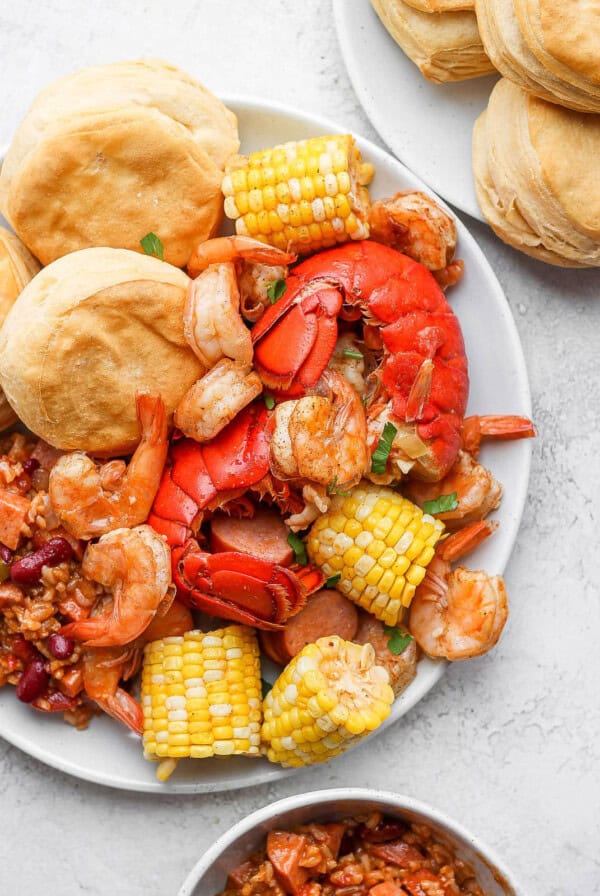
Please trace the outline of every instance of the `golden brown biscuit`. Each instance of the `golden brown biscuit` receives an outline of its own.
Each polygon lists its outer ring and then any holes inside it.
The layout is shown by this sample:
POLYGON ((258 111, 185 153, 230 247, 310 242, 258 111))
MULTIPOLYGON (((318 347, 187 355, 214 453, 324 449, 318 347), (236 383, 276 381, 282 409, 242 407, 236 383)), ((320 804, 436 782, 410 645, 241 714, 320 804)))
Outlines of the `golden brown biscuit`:
POLYGON ((432 13, 420 11, 402 0, 371 0, 373 6, 385 27, 406 54, 429 80, 438 83, 462 80, 487 74, 494 70, 484 50, 479 36, 475 14, 471 11, 463 11, 432 13))
POLYGON ((183 71, 158 60, 120 63, 81 69, 40 92, 17 131, 0 172, 0 209, 24 242, 44 264, 70 252, 89 246, 113 246, 141 252, 140 240, 151 231, 163 241, 166 260, 178 266, 185 265, 195 243, 214 234, 222 218, 221 178, 226 160, 239 149, 236 118, 215 96, 183 71))
POLYGON ((94 454, 111 455, 129 452, 139 439, 134 397, 139 390, 162 395, 169 415, 203 370, 183 337, 183 310, 189 278, 182 271, 155 258, 124 250, 105 248, 90 248, 65 256, 42 270, 24 289, 10 311, 0 333, 0 383, 21 420, 35 433, 60 449, 82 449, 94 454))
POLYGON ((478 200, 487 220, 501 238, 522 251, 553 264, 568 267, 585 267, 600 266, 600 117, 576 112, 542 100, 530 94, 507 79, 502 79, 493 90, 487 111, 476 123, 473 144, 473 162, 478 200))
MULTIPOLYGON (((480 33, 486 51, 496 68, 506 77, 542 98, 579 111, 590 112, 600 112, 600 86, 578 76, 565 65, 559 65, 536 40, 533 31, 522 27, 524 19, 518 13, 520 0, 476 0, 476 10, 480 33)), ((600 44, 600 33, 590 25, 588 41, 581 41, 582 58, 590 50, 590 34, 597 44, 600 44)), ((558 16, 557 22, 565 24, 562 16, 558 16)), ((598 63, 595 56, 592 67, 598 63)))
MULTIPOLYGON (((23 244, 14 234, 0 226, 0 328, 17 297, 24 287, 40 269, 40 265, 23 244)), ((0 430, 5 429, 17 420, 17 416, 10 406, 2 390, 0 388, 0 430)))
POLYGON ((467 10, 474 10, 474 0, 404 0, 408 5, 416 9, 426 12, 441 12, 467 10))

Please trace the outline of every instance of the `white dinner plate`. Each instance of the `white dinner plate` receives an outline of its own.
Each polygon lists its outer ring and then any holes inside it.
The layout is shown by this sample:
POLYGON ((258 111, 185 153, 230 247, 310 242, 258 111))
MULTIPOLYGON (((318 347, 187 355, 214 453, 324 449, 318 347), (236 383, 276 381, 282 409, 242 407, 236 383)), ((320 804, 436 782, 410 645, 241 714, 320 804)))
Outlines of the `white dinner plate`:
POLYGON ((357 96, 372 124, 393 153, 451 204, 485 223, 476 199, 471 162, 471 140, 473 126, 477 117, 486 108, 491 90, 497 79, 495 75, 442 85, 429 82, 395 42, 379 19, 369 0, 333 0, 335 23, 345 65, 357 96))
MULTIPOLYGON (((168 782, 161 784, 155 778, 156 765, 143 759, 140 740, 106 715, 93 719, 87 731, 76 731, 60 718, 36 712, 17 700, 12 686, 0 689, 0 735, 29 754, 58 769, 90 781, 127 790, 172 793, 210 792, 241 788, 275 780, 292 773, 263 759, 232 758, 181 762, 168 782)), ((459 255, 465 262, 465 276, 449 297, 462 325, 470 366, 471 385, 469 413, 513 413, 530 415, 530 397, 526 367, 516 327, 502 289, 478 246, 462 223, 458 221, 459 255)), ((469 565, 496 573, 503 572, 515 541, 527 492, 531 446, 527 441, 484 446, 482 460, 505 486, 505 496, 496 517, 501 524, 496 535, 469 557, 469 565)), ((313 135, 344 132, 344 126, 261 100, 224 97, 224 101, 238 115, 243 152, 313 135)), ((429 189, 394 158, 365 139, 357 139, 364 157, 375 165, 376 175, 371 191, 374 197, 384 197, 402 189, 429 189)), ((398 720, 432 688, 443 674, 447 664, 425 658, 419 664, 416 679, 395 702, 390 717, 379 731, 398 720)), ((360 748, 368 752, 369 738, 360 748)))

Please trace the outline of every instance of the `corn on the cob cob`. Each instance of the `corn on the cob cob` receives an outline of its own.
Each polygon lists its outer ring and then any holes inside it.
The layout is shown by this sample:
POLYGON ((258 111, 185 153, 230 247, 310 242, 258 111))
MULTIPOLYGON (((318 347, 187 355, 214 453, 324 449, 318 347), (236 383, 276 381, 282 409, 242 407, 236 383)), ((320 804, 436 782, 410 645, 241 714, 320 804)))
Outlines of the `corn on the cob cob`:
POLYGON ((344 751, 355 742, 377 728, 388 717, 394 697, 386 669, 375 664, 375 653, 371 644, 359 645, 345 641, 337 636, 330 636, 308 645, 288 664, 264 700, 264 721, 261 734, 269 760, 287 766, 298 767, 324 761, 344 751))
POLYGON ((213 632, 190 631, 183 635, 151 642, 145 649, 142 677, 142 704, 144 715, 144 730, 143 739, 145 756, 150 759, 191 757, 200 758, 238 754, 260 755, 261 691, 259 650, 255 633, 252 629, 240 626, 230 626, 213 632))
POLYGON ((329 510, 314 522, 307 540, 308 557, 328 576, 342 575, 335 586, 350 599, 387 624, 395 626, 408 606, 433 556, 436 543, 444 533, 444 523, 423 513, 420 508, 390 489, 363 482, 347 496, 335 495, 329 510))
POLYGON ((371 164, 361 162, 360 152, 350 134, 311 138, 296 142, 291 142, 244 156, 237 156, 227 167, 222 184, 225 214, 235 221, 236 233, 252 237, 282 249, 305 254, 352 239, 366 239, 369 234, 368 221, 369 195, 366 187, 375 173, 371 164))

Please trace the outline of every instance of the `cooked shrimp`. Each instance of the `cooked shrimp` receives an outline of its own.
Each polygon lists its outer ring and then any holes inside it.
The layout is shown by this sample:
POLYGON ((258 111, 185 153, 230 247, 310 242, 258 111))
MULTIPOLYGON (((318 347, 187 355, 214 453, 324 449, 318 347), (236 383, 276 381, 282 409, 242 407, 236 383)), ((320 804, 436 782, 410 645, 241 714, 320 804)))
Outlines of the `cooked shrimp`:
POLYGON ((205 368, 209 369, 224 357, 228 357, 244 365, 252 364, 253 352, 251 335, 240 314, 240 297, 234 265, 229 263, 211 265, 194 280, 190 282, 184 309, 184 334, 187 342, 205 368))
POLYGON ((372 203, 369 214, 370 238, 389 246, 416 260, 433 272, 443 289, 459 281, 463 271, 463 262, 453 261, 457 238, 455 222, 429 195, 418 191, 406 191, 396 194, 392 199, 380 200, 372 203))
POLYGON ((334 491, 351 487, 359 482, 367 467, 366 422, 363 404, 356 390, 337 372, 326 369, 315 388, 320 394, 308 395, 298 400, 288 401, 277 405, 275 416, 275 428, 270 447, 270 460, 272 473, 278 478, 306 480, 323 486, 334 491))
POLYGON ((364 377, 365 371, 364 355, 359 346, 357 337, 350 332, 340 334, 328 366, 339 373, 355 388, 359 395, 364 395, 366 391, 366 386, 364 377))
POLYGON ((450 563, 491 533, 494 527, 491 523, 479 522, 440 543, 423 581, 417 589, 411 605, 409 621, 409 630, 421 648, 431 657, 442 657, 452 661, 465 659, 485 654, 497 643, 508 616, 508 606, 503 579, 499 576, 491 576, 483 571, 473 571, 460 567, 452 571, 450 563))
MULTIPOLYGON (((246 263, 242 264, 238 279, 238 283, 240 291, 240 306, 243 317, 250 322, 256 322, 271 303, 271 299, 268 293, 269 286, 279 280, 285 280, 288 273, 288 265, 278 264, 246 263)), ((293 260, 295 256, 287 256, 293 260)))
POLYGON ((304 502, 304 508, 300 512, 290 515, 285 521, 286 525, 295 532, 305 529, 321 515, 327 512, 331 504, 331 500, 323 486, 308 485, 304 485, 302 489, 302 498, 304 502))
POLYGON ((156 639, 181 635, 193 628, 193 620, 190 610, 178 601, 174 601, 165 615, 160 617, 156 616, 138 639, 131 644, 120 647, 89 648, 83 654, 83 684, 86 694, 111 716, 129 727, 136 733, 141 734, 143 727, 143 712, 137 701, 125 690, 119 686, 120 679, 129 680, 139 670, 144 645, 156 639))
POLYGON ((231 360, 224 357, 206 374, 191 387, 181 400, 175 411, 175 424, 183 433, 199 442, 209 441, 215 436, 247 405, 262 392, 262 384, 258 375, 251 371, 251 367, 231 360))
POLYGON ((73 452, 60 457, 51 471, 49 479, 49 492, 51 505, 66 530, 76 538, 90 540, 120 527, 132 527, 147 519, 159 485, 168 450, 166 415, 162 398, 140 393, 135 399, 141 439, 128 465, 118 459, 99 466, 83 452, 73 452))
POLYGON ((499 506, 502 495, 502 486, 487 468, 475 461, 470 454, 461 450, 454 465, 446 477, 435 483, 429 483, 417 481, 407 481, 402 493, 420 507, 427 501, 435 500, 441 496, 456 493, 458 505, 454 510, 436 514, 437 518, 443 520, 450 531, 455 530, 473 522, 484 518, 499 506))
POLYGON ((482 441, 486 439, 503 440, 515 440, 525 438, 535 437, 536 431, 532 421, 526 417, 511 415, 487 415, 483 416, 469 416, 464 419, 461 430, 462 448, 477 459, 482 441))
POLYGON ((112 647, 85 650, 83 657, 83 685, 86 694, 99 705, 103 711, 124 724, 137 734, 141 735, 143 730, 143 711, 138 702, 125 690, 119 686, 125 658, 123 649, 112 647))
POLYGON ((211 265, 236 261, 269 265, 280 265, 287 266, 296 260, 297 256, 271 246, 253 238, 239 235, 220 237, 201 242, 193 252, 187 266, 189 276, 194 278, 211 265))
POLYGON ((103 536, 98 543, 88 545, 82 563, 82 574, 113 591, 113 607, 100 615, 68 624, 62 629, 62 633, 83 642, 86 647, 104 647, 127 644, 139 636, 148 626, 160 609, 165 610, 172 599, 170 550, 163 539, 150 526, 142 525, 132 529, 117 529, 103 536))

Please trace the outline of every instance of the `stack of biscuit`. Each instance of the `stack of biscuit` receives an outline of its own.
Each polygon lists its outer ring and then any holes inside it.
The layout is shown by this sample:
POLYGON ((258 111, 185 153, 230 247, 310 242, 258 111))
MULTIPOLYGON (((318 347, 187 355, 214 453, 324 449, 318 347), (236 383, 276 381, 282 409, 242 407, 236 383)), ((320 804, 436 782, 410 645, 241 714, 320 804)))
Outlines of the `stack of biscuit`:
POLYGON ((600 41, 600 19, 590 5, 570 0, 476 0, 476 12, 485 49, 504 77, 494 88, 486 111, 476 122, 473 139, 473 164, 478 201, 488 223, 503 241, 538 259, 563 267, 600 267, 600 117, 596 113, 600 112, 600 58, 596 49, 600 41))
POLYGON ((464 80, 491 73, 494 69, 484 50, 478 30, 474 7, 474 0, 371 0, 373 7, 387 30, 409 58, 416 64, 426 78, 436 83, 464 80))
POLYGON ((38 435, 58 447, 110 456, 130 452, 139 438, 134 396, 145 389, 161 395, 169 415, 203 371, 183 335, 183 311, 189 279, 181 269, 198 243, 217 232, 223 216, 221 184, 226 163, 240 148, 236 117, 221 101, 186 73, 161 61, 154 60, 117 63, 82 69, 42 90, 17 130, 0 171, 0 210, 15 232, 0 230, 0 431, 18 418, 38 435), (145 254, 145 237, 163 260, 145 254))

